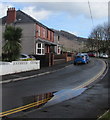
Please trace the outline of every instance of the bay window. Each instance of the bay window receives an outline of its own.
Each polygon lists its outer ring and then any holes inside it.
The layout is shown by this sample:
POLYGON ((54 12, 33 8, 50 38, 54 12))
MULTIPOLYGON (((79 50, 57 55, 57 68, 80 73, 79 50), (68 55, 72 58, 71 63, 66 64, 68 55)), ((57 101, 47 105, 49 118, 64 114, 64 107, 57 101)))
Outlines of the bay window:
POLYGON ((44 55, 45 53, 44 48, 45 50, 44 43, 39 43, 41 42, 37 43, 36 44, 36 54, 39 55, 44 55))

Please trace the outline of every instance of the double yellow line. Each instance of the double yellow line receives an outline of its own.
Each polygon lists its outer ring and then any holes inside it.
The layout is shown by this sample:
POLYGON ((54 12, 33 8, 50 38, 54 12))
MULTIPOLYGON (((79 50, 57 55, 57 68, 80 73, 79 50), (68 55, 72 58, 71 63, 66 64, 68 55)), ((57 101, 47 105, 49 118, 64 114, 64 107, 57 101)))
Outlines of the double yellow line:
POLYGON ((106 70, 105 74, 106 72, 107 74, 108 68, 106 71, 107 66, 105 62, 101 60, 99 60, 103 62, 104 66, 100 72, 95 76, 88 81, 84 83, 83 84, 78 86, 75 88, 72 89, 76 89, 83 88, 85 87, 97 80, 104 72, 106 70))
POLYGON ((25 110, 33 107, 38 106, 42 104, 47 102, 50 98, 46 98, 48 99, 44 99, 30 104, 26 105, 16 108, 3 112, 0 113, 0 117, 2 117, 12 114, 25 110))
MULTIPOLYGON (((42 104, 47 102, 47 101, 51 99, 51 97, 45 99, 32 103, 31 103, 27 105, 26 105, 13 109, 3 112, 0 113, 0 117, 2 117, 12 114, 25 110, 36 106, 36 107, 42 104)), ((83 84, 78 86, 78 87, 72 89, 76 89, 85 87, 93 82, 102 75, 106 68, 106 65, 103 61, 104 65, 104 66, 102 70, 94 77, 88 81, 84 83, 83 84)))

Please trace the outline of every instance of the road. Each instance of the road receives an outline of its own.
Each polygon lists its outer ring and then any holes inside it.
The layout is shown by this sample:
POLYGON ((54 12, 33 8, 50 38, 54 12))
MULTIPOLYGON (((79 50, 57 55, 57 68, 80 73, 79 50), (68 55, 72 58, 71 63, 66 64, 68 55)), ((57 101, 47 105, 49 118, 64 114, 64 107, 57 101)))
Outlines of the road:
MULTIPOLYGON (((104 62, 100 60, 96 59, 92 59, 90 63, 85 65, 77 65, 79 66, 69 65, 69 66, 64 68, 64 69, 59 70, 50 74, 44 75, 38 77, 30 78, 23 80, 10 83, 7 84, 3 84, 2 89, 2 98, 3 102, 2 107, 3 111, 11 110, 11 109, 19 107, 23 105, 24 105, 24 98, 35 95, 37 95, 50 92, 60 91, 64 89, 73 89, 80 85, 84 84, 86 82, 91 79, 99 73, 104 67, 104 62)), ((13 115, 8 116, 11 117, 13 117, 13 115)), ((17 116, 18 112, 16 115, 17 116)))

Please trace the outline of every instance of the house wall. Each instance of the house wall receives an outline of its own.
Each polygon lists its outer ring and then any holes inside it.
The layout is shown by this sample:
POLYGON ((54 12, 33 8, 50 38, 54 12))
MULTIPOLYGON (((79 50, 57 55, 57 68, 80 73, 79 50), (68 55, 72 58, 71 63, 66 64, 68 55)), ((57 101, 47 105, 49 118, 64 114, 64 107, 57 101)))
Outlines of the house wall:
POLYGON ((36 38, 40 38, 46 40, 53 42, 54 42, 54 32, 47 28, 45 28, 37 24, 36 25, 36 38))
MULTIPOLYGON (((38 23, 40 22, 34 21, 31 17, 27 18, 29 17, 23 13, 19 11, 16 12, 15 8, 8 8, 7 12, 6 21, 3 22, 7 24, 12 25, 16 27, 20 27, 23 31, 22 30, 22 35, 23 35, 21 39, 22 43, 21 41, 22 50, 21 48, 21 53, 30 54, 37 54, 39 52, 40 54, 40 47, 38 50, 37 46, 36 41, 37 43, 37 38, 41 38, 41 42, 44 40, 46 40, 53 42, 54 42, 54 32, 50 29, 42 24, 38 23), (38 51, 38 52, 35 51, 39 50, 38 51), (21 19, 20 17, 21 14, 21 19)), ((46 53, 42 52, 44 48, 45 48, 48 54, 50 51, 50 47, 48 46, 52 46, 50 45, 52 44, 44 41, 42 45, 40 46, 42 47, 43 44, 46 45, 46 48, 44 45, 43 49, 41 48, 41 50, 41 54, 45 54, 46 53)), ((3 26, 4 30, 5 30, 5 25, 3 26)), ((4 44, 4 39, 3 41, 3 46, 4 44)))
POLYGON ((58 39, 58 35, 56 34, 54 34, 54 39, 55 43, 58 43, 62 45, 62 47, 68 51, 72 51, 70 52, 74 51, 78 51, 82 49, 83 48, 83 44, 79 42, 76 40, 70 40, 65 37, 64 38, 61 34, 59 37, 59 41, 58 39))
MULTIPOLYGON (((35 52, 35 24, 31 24, 33 23, 29 24, 30 23, 27 24, 23 24, 25 23, 21 24, 16 24, 15 27, 20 27, 22 30, 21 47, 22 45, 21 52, 21 53, 30 54, 34 54, 35 52)), ((2 26, 2 33, 4 33, 5 29, 6 26, 2 26)), ((4 42, 6 41, 2 40, 2 46, 6 43, 4 42)))
POLYGON ((57 34, 54 33, 54 42, 58 45, 56 46, 55 47, 55 53, 57 54, 61 54, 61 46, 62 46, 59 42, 59 38, 57 34))
POLYGON ((22 36, 23 34, 21 41, 23 42, 21 43, 22 47, 21 52, 27 54, 35 54, 35 24, 29 23, 31 24, 27 23, 29 24, 23 24, 25 23, 21 24, 17 24, 16 27, 20 27, 23 31, 22 32, 22 36))

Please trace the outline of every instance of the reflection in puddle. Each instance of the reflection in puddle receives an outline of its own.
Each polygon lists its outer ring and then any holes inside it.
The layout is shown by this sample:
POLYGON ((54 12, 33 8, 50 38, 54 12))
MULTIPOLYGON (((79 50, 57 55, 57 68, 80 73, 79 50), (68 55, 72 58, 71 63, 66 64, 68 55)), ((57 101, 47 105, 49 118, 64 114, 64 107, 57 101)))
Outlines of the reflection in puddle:
POLYGON ((53 96, 53 93, 55 92, 48 92, 50 93, 39 94, 41 95, 36 95, 25 97, 23 99, 23 105, 29 105, 30 106, 29 109, 23 110, 25 111, 30 110, 34 108, 39 108, 40 107, 49 101, 53 96))
MULTIPOLYGON (((38 103, 33 107, 29 107, 31 108, 27 110, 30 110, 34 108, 35 109, 41 107, 41 106, 46 107, 59 103, 64 101, 78 96, 86 90, 88 88, 80 88, 78 89, 66 89, 56 92, 51 92, 38 95, 36 95, 25 97, 23 99, 23 104, 26 105, 31 103, 35 103, 33 102, 38 103)), ((25 111, 27 111, 26 109, 25 111)))
POLYGON ((51 100, 49 100, 47 104, 46 103, 44 107, 50 106, 64 101, 67 100, 68 100, 72 98, 76 97, 83 93, 87 88, 80 88, 78 89, 65 89, 60 91, 53 94, 54 95, 51 100))

